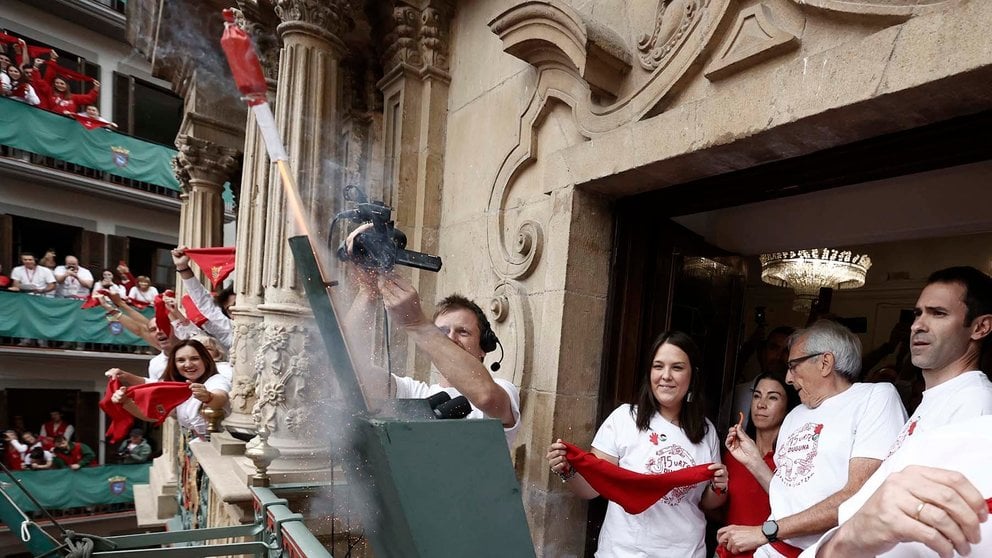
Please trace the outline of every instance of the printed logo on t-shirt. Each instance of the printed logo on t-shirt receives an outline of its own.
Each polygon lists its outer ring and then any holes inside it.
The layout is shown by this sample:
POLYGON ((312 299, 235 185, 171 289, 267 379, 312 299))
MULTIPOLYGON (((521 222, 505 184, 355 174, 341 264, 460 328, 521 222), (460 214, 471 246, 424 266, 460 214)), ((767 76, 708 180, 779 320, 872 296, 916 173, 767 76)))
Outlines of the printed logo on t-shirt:
POLYGON ((667 437, 664 433, 660 434, 655 432, 652 432, 649 437, 649 440, 652 444, 658 446, 659 442, 663 442, 667 441, 667 437))
POLYGON ((779 477, 786 486, 795 487, 803 484, 809 480, 815 472, 814 461, 817 454, 820 435, 824 427, 823 423, 814 423, 810 422, 792 432, 786 440, 780 444, 775 460, 777 468, 774 474, 779 477))
MULTIPOLYGON (((688 468, 697 465, 690 453, 678 444, 673 444, 658 449, 645 465, 645 470, 650 474, 659 474, 688 468)), ((673 506, 679 505, 694 486, 673 488, 662 500, 667 504, 673 506)))
POLYGON ((902 445, 907 437, 912 436, 921 417, 914 417, 903 427, 890 449, 887 457, 895 453, 902 445))

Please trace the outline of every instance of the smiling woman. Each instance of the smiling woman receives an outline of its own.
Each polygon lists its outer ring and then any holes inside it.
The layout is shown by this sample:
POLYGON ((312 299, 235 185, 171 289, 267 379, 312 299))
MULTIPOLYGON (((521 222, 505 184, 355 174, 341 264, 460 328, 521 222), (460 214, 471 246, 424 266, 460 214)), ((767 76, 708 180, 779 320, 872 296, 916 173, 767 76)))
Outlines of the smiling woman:
MULTIPOLYGON (((704 539, 705 519, 702 511, 716 508, 726 501, 727 471, 720 461, 719 446, 714 426, 704 417, 703 409, 699 350, 694 341, 683 332, 669 331, 658 336, 651 347, 649 365, 643 374, 638 398, 635 405, 624 404, 614 410, 597 432, 592 444, 592 453, 602 459, 629 471, 647 474, 668 473, 711 462, 712 483, 674 488, 647 510, 638 514, 627 513, 620 504, 610 501, 600 534, 597 557, 650 556, 703 558, 706 551, 704 539)), ((565 459, 565 446, 560 440, 551 445, 547 457, 553 471, 560 475, 570 490, 580 497, 591 499, 600 495, 565 459)))

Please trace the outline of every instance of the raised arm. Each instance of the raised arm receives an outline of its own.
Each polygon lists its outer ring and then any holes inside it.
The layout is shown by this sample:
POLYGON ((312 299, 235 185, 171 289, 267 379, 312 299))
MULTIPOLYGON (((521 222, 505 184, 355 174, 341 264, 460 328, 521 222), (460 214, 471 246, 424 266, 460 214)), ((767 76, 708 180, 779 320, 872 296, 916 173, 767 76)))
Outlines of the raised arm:
POLYGON ((442 331, 427 319, 422 310, 419 295, 410 282, 396 274, 390 273, 379 278, 378 285, 386 307, 397 324, 403 328, 418 347, 426 352, 443 377, 487 416, 500 419, 505 427, 511 427, 516 423, 509 395, 494 380, 480 359, 450 340, 442 331))

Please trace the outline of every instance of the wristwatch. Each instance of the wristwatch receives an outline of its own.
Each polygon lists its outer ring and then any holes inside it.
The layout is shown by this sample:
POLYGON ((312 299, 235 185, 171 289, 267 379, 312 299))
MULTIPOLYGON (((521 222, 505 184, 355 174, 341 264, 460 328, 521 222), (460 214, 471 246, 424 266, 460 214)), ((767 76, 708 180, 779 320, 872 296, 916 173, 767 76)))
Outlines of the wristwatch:
POLYGON ((767 520, 762 524, 761 529, 762 534, 766 537, 769 543, 777 541, 779 537, 777 537, 779 529, 778 523, 774 520, 767 520))

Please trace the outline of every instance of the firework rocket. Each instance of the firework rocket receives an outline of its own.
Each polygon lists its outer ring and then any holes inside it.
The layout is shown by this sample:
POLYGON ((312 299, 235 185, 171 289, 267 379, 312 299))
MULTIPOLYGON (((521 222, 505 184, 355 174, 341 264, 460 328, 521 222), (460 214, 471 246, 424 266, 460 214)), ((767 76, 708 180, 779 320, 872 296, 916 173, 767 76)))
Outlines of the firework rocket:
POLYGON ((225 23, 225 29, 221 39, 221 46, 224 51, 234 78, 242 97, 254 113, 256 122, 270 159, 276 163, 290 207, 301 233, 309 238, 309 229, 301 198, 288 168, 288 157, 277 128, 276 123, 267 100, 267 84, 256 51, 248 34, 234 23, 234 11, 226 8, 223 12, 225 23))

